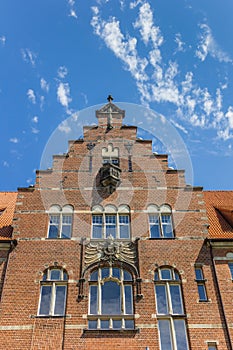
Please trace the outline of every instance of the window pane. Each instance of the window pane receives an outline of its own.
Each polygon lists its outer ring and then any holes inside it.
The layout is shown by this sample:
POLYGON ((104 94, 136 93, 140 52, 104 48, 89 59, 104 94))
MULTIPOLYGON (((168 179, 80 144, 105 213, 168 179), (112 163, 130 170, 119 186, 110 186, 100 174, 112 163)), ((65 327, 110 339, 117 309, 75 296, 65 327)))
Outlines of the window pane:
POLYGON ((203 276, 202 269, 200 268, 195 268, 195 272, 196 280, 203 280, 203 276))
POLYGON ((65 311, 66 292, 66 286, 56 286, 56 293, 55 304, 54 315, 64 315, 65 311))
POLYGON ((109 329, 109 320, 101 320, 101 329, 109 329))
POLYGON ((153 238, 160 238, 161 236, 159 225, 151 224, 150 225, 150 237, 153 238))
POLYGON ((102 268, 101 273, 102 271, 102 279, 109 277, 110 273, 110 272, 109 268, 102 268))
POLYGON ((164 285, 157 285, 155 286, 156 290, 156 294, 157 308, 157 313, 160 314, 168 314, 167 298, 166 294, 166 290, 164 285))
POLYGON ((102 215, 93 215, 92 218, 92 237, 94 238, 101 239, 102 237, 102 215))
POLYGON ((97 320, 89 320, 88 323, 88 328, 91 329, 97 329, 97 320))
POLYGON ((49 315, 50 313, 51 296, 52 292, 52 286, 42 286, 41 289, 41 294, 40 307, 39 314, 42 315, 49 315))
POLYGON ((170 280, 172 279, 171 270, 169 269, 161 269, 161 279, 164 280, 170 280))
POLYGON ((50 271, 50 280, 60 280, 61 278, 61 270, 57 269, 53 269, 51 270, 50 271))
POLYGON ((72 219, 72 216, 70 215, 63 215, 62 220, 62 230, 61 237, 64 238, 70 238, 71 236, 72 219))
POLYGON ((90 278, 91 281, 98 281, 98 270, 96 270, 92 272, 90 278))
POLYGON ((172 226, 171 215, 161 215, 161 219, 163 231, 163 235, 165 238, 169 238, 173 237, 173 230, 172 226))
POLYGON ((183 307, 182 303, 181 296, 180 286, 176 285, 170 285, 170 292, 171 296, 172 310, 173 314, 183 314, 183 307))
POLYGON ((233 280, 233 263, 232 263, 227 264, 229 265, 230 273, 231 273, 231 277, 233 280))
POLYGON ((184 320, 174 320, 174 324, 175 332, 176 339, 177 349, 188 350, 188 345, 187 341, 186 328, 184 320))
POLYGON ((98 311, 97 304, 97 286, 90 286, 90 314, 96 314, 98 313, 97 309, 98 311))
POLYGON ((217 349, 216 345, 208 345, 208 350, 217 350, 217 349))
POLYGON ((128 285, 126 285, 124 286, 125 296, 125 313, 128 314, 132 314, 133 312, 133 308, 132 291, 132 287, 128 285))
POLYGON ((120 225, 119 229, 120 228, 119 232, 120 230, 119 234, 120 232, 120 238, 124 239, 124 238, 126 239, 130 237, 129 228, 129 224, 120 224, 120 225))
POLYGON ((129 216, 127 215, 119 215, 119 223, 122 224, 129 224, 129 216))
POLYGON ((159 238, 161 236, 159 224, 159 216, 157 215, 149 215, 150 231, 150 237, 153 238, 159 238))
POLYGON ((119 279, 120 280, 121 279, 120 275, 120 271, 121 272, 119 268, 113 268, 112 271, 112 276, 119 279))
POLYGON ((207 299, 206 291, 205 286, 204 284, 198 284, 198 290, 199 296, 199 300, 204 301, 208 300, 207 299))
POLYGON ((60 216, 58 215, 50 215, 50 219, 49 232, 48 237, 51 238, 57 238, 59 235, 59 226, 60 216))
POLYGON ((120 287, 116 282, 110 281, 102 285, 102 314, 112 315, 113 314, 121 314, 121 302, 120 287))
POLYGON ((116 238, 116 215, 107 215, 105 216, 106 224, 106 237, 109 237, 110 235, 115 238, 116 238))
POLYGON ((113 320, 113 329, 121 329, 122 327, 122 320, 113 320))
POLYGON ((68 276, 66 272, 63 272, 63 280, 66 281, 68 280, 68 276))
POLYGON ((102 237, 102 225, 95 225, 97 224, 93 225, 92 229, 93 229, 92 233, 92 237, 97 239, 101 239, 102 237))
POLYGON ((157 281, 159 280, 159 275, 157 270, 154 275, 154 280, 157 281))
POLYGON ((128 271, 124 270, 123 273, 124 271, 124 281, 132 281, 132 277, 130 273, 128 271))
MULTIPOLYGON (((167 320, 159 320, 158 323, 159 328, 160 342, 161 345, 160 349, 163 350, 171 350, 173 349, 171 341, 171 335, 170 322, 167 320)), ((180 350, 182 349, 183 350, 183 348, 177 348, 180 350)))
POLYGON ((134 321, 132 320, 125 320, 125 328, 128 329, 134 329, 134 321))

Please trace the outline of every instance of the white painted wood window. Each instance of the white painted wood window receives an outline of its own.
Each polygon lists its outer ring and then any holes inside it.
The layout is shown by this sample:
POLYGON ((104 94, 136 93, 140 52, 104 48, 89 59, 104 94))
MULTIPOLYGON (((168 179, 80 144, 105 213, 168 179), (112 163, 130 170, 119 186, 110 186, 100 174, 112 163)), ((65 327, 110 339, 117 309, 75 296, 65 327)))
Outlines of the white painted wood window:
POLYGON ((39 316, 64 316, 65 312, 66 299, 67 289, 67 283, 68 277, 66 272, 62 269, 53 268, 46 270, 43 276, 43 280, 41 281, 40 294, 38 313, 39 316))
POLYGON ((49 210, 49 223, 48 234, 48 238, 71 238, 72 234, 73 209, 73 207, 69 205, 63 206, 62 208, 58 205, 53 205, 49 210))
POLYGON ((161 350, 189 350, 188 343, 183 302, 180 277, 178 273, 175 269, 166 267, 156 269, 154 278, 156 301, 156 305, 158 324, 160 347, 161 350))
POLYGON ((150 238, 172 238, 174 237, 174 233, 172 219, 172 214, 170 206, 166 205, 161 205, 163 206, 159 207, 155 205, 150 205, 147 210, 149 215, 150 238))
POLYGON ((100 206, 94 207, 92 211, 92 239, 105 239, 111 236, 115 239, 130 239, 130 220, 129 209, 127 206, 123 205, 118 208, 112 205, 109 205, 104 208, 100 206))
POLYGON ((104 330, 111 329, 117 330, 118 329, 134 329, 133 298, 133 282, 131 273, 124 269, 117 267, 103 267, 96 269, 91 273, 89 283, 89 301, 88 324, 88 329, 100 329, 104 330))

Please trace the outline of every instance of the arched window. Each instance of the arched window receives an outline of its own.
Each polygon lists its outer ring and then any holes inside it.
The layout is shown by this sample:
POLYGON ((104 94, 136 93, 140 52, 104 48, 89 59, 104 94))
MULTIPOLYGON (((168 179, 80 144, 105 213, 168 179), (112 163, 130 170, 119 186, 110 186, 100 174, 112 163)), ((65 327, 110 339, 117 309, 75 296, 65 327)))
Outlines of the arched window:
POLYGON ((180 278, 178 272, 174 269, 170 267, 163 267, 156 270, 154 277, 156 300, 156 304, 158 324, 160 344, 160 350, 189 350, 188 344, 185 320, 185 318, 180 278))
POLYGON ((113 205, 108 205, 104 208, 98 205, 92 209, 92 239, 103 239, 107 238, 111 236, 116 239, 130 239, 130 224, 129 207, 126 205, 122 205, 117 208, 113 205))
POLYGON ((41 282, 40 297, 38 312, 38 315, 43 316, 63 316, 65 313, 65 309, 67 289, 67 285, 68 277, 66 272, 62 269, 54 268, 50 268, 52 269, 47 269, 43 275, 43 278, 41 282))
POLYGON ((126 270, 116 267, 104 267, 96 269, 91 273, 89 282, 90 286, 89 304, 88 325, 89 329, 134 329, 133 304, 132 275, 126 270))
POLYGON ((62 209, 59 205, 53 205, 49 210, 49 221, 48 238, 70 238, 72 233, 72 223, 73 211, 73 207, 69 205, 65 205, 62 209))
POLYGON ((150 235, 151 238, 173 238, 174 236, 172 221, 172 213, 171 209, 169 205, 164 204, 160 207, 159 207, 155 205, 150 205, 148 208, 149 217, 150 235))

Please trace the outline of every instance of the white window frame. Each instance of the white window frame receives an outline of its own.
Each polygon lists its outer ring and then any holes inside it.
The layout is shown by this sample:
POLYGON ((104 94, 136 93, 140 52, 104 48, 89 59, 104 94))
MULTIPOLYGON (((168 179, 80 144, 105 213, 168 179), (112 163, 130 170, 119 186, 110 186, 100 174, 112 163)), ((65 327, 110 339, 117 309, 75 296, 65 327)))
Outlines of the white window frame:
POLYGON ((54 268, 50 268, 44 272, 43 279, 40 283, 41 284, 40 289, 40 295, 38 309, 37 315, 42 317, 51 316, 64 316, 65 314, 66 305, 67 289, 68 277, 66 271, 65 273, 63 269, 54 268), (56 298, 56 288, 59 286, 64 286, 65 288, 64 303, 64 311, 63 313, 55 314, 56 298), (42 313, 40 312, 42 299, 42 293, 43 287, 47 287, 45 286, 52 287, 51 294, 49 309, 49 313, 42 313), (53 270, 60 271, 60 278, 58 279, 52 279, 50 278, 51 274, 51 271, 55 271, 53 270), (64 272, 66 277, 64 280, 64 272))
POLYGON ((112 237, 115 239, 125 240, 129 240, 131 236, 130 217, 129 207, 123 205, 118 208, 118 209, 113 206, 109 205, 105 207, 107 208, 102 208, 101 206, 97 206, 93 208, 92 213, 92 221, 91 238, 96 240, 97 239, 104 239, 108 238, 107 233, 106 227, 107 225, 111 226, 111 222, 110 224, 106 222, 106 217, 109 216, 114 216, 116 219, 116 225, 112 225, 116 227, 116 237, 112 237), (99 237, 94 237, 93 232, 94 234, 94 227, 100 225, 97 223, 93 223, 93 217, 95 216, 100 216, 102 217, 102 221, 101 238, 99 237), (121 229, 124 225, 128 227, 128 236, 126 237, 120 237, 121 229), (127 217, 128 223, 120 223, 120 217, 122 216, 127 217))
POLYGON ((156 270, 155 275, 154 284, 156 303, 156 308, 158 324, 159 340, 160 345, 160 349, 163 349, 162 346, 160 328, 160 322, 167 321, 169 325, 170 331, 170 335, 172 350, 179 350, 177 347, 177 340, 175 326, 175 321, 179 320, 184 323, 186 347, 187 350, 189 349, 187 330, 185 322, 185 318, 183 298, 182 294, 181 281, 178 272, 174 268, 170 267, 161 267, 156 270), (156 286, 160 286, 161 285, 165 286, 167 313, 158 313, 158 303, 156 290, 156 286), (170 287, 174 285, 179 286, 179 290, 182 313, 173 313, 171 291, 170 287), (170 278, 163 278, 162 274, 163 270, 170 270, 170 278))
POLYGON ((170 239, 174 238, 174 228, 172 215, 172 211, 169 205, 165 204, 159 207, 158 206, 153 204, 148 206, 147 211, 148 212, 149 228, 150 238, 155 239, 159 239, 161 238, 166 239, 170 239), (152 237, 152 232, 151 228, 155 225, 158 226, 159 237, 152 237), (171 226, 171 237, 166 237, 165 232, 165 227, 167 226, 171 226), (169 224, 163 222, 163 217, 166 216, 170 218, 170 223, 167 223, 169 224), (158 220, 152 221, 152 217, 157 217, 158 220))
POLYGON ((131 273, 124 269, 119 267, 111 266, 105 268, 109 268, 109 276, 102 278, 102 271, 105 267, 100 267, 92 271, 92 273, 97 271, 98 279, 94 281, 90 279, 89 282, 89 292, 88 315, 88 321, 95 321, 97 325, 97 328, 88 328, 91 329, 96 329, 100 330, 111 329, 118 329, 125 330, 134 329, 134 317, 133 296, 133 279, 131 273), (110 314, 103 314, 101 309, 102 305, 102 297, 101 288, 107 281, 111 281, 117 283, 120 287, 121 312, 122 313, 114 315, 110 314), (91 314, 91 286, 97 286, 97 314, 91 314), (125 292, 125 286, 131 286, 131 298, 132 313, 126 313, 125 292), (116 268, 120 270, 120 278, 113 276, 113 269, 116 268), (113 321, 121 321, 121 328, 113 328, 113 321), (109 321, 109 328, 105 328, 101 327, 101 321, 109 321), (131 276, 131 280, 124 280, 124 270, 131 276), (133 327, 127 328, 126 324, 127 320, 131 321, 133 327))
POLYGON ((47 237, 51 239, 69 239, 72 237, 73 219, 73 207, 69 205, 67 205, 62 208, 58 205, 53 205, 49 210, 48 215, 49 213, 49 220, 47 237), (57 217, 58 219, 58 232, 57 237, 50 237, 50 228, 52 225, 51 221, 51 217, 57 217), (63 227, 65 226, 69 226, 70 228, 70 233, 69 237, 62 237, 63 227), (71 223, 63 223, 63 218, 64 218, 66 217, 70 218, 71 223))

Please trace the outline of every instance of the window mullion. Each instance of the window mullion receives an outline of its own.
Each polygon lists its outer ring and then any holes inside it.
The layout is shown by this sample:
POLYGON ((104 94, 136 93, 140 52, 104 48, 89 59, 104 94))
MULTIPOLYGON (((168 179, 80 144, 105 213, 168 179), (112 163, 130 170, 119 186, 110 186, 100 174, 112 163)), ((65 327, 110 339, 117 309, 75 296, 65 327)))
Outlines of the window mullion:
POLYGON ((97 298, 97 309, 98 315, 101 315, 102 313, 102 300, 101 285, 101 277, 100 275, 101 271, 102 270, 98 269, 98 283, 97 298))
POLYGON ((56 284, 54 283, 52 283, 52 289, 50 307, 50 315, 54 315, 55 306, 56 292, 56 284))
POLYGON ((177 349, 176 338, 174 325, 174 321, 173 318, 170 318, 171 335, 172 343, 173 350, 179 350, 177 349))
POLYGON ((119 213, 117 213, 116 216, 116 238, 120 238, 120 228, 119 217, 119 213))
POLYGON ((59 232, 58 233, 59 237, 57 238, 61 238, 62 228, 62 226, 63 216, 61 212, 59 215, 59 232))
POLYGON ((163 229, 162 220, 161 213, 157 214, 159 215, 159 223, 160 237, 164 237, 163 229))
POLYGON ((166 289, 168 304, 168 310, 169 314, 173 314, 172 303, 170 290, 170 286, 169 282, 166 282, 166 289))
POLYGON ((106 239, 106 215, 107 214, 103 213, 102 226, 102 238, 106 239))

